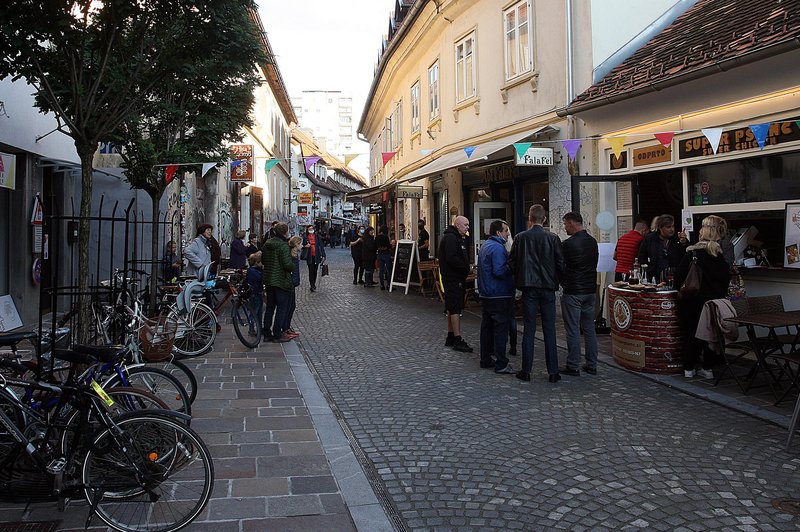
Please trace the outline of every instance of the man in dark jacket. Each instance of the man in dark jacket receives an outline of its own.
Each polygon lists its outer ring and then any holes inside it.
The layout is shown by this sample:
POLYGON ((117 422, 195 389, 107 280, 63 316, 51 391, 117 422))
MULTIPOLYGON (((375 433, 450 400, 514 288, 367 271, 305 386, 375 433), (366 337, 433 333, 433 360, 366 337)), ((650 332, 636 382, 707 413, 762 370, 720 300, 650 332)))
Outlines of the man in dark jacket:
POLYGON ((508 224, 501 220, 494 220, 489 227, 490 236, 481 247, 478 260, 478 273, 477 278, 482 308, 482 314, 480 334, 480 368, 494 368, 495 373, 516 373, 509 364, 506 354, 506 347, 513 310, 513 305, 515 292, 514 277, 508 265, 508 253, 504 247, 509 234, 508 224))
POLYGON ((473 352, 473 348, 462 339, 460 328, 460 315, 463 309, 465 292, 465 282, 470 270, 464 237, 469 229, 469 222, 466 217, 458 216, 452 225, 445 230, 439 245, 440 272, 444 289, 445 306, 448 316, 448 332, 445 345, 461 352, 473 352))
POLYGON ((565 268, 561 276, 561 283, 563 290, 561 305, 566 334, 568 351, 565 367, 561 373, 572 376, 579 376, 579 367, 581 359, 580 336, 584 334, 586 364, 582 367, 586 373, 597 374, 597 343, 594 324, 598 257, 598 243, 583 227, 583 219, 580 213, 570 212, 563 216, 565 230, 569 237, 562 244, 565 268))
POLYGON ((530 381, 533 362, 537 312, 541 311, 546 363, 550 382, 555 383, 561 379, 558 364, 555 325, 555 293, 558 288, 558 276, 564 269, 564 259, 560 240, 557 235, 544 230, 543 224, 546 220, 546 210, 541 204, 534 204, 529 211, 529 223, 531 228, 515 236, 511 251, 509 261, 517 286, 522 292, 524 327, 522 347, 523 355, 522 368, 517 374, 517 378, 524 381, 530 381))
POLYGON ((688 242, 685 231, 681 230, 679 234, 675 235, 675 221, 672 215, 666 214, 658 217, 656 224, 656 230, 646 235, 639 249, 638 260, 647 279, 655 278, 656 284, 660 281, 661 273, 668 268, 676 268, 682 260, 688 242))
POLYGON ((262 249, 263 277, 267 299, 267 305, 264 320, 263 334, 266 339, 270 339, 276 342, 287 342, 293 338, 285 333, 286 325, 286 319, 294 287, 292 279, 294 264, 288 244, 288 224, 278 222, 272 230, 275 236, 267 240, 262 249))

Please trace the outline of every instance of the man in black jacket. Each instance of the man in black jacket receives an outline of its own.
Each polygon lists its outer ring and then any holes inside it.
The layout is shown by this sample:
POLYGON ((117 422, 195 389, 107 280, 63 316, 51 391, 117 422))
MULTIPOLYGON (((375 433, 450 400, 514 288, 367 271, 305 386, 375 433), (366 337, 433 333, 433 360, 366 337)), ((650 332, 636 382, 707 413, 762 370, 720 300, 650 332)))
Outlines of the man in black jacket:
POLYGON ((522 292, 524 327, 522 347, 523 354, 522 369, 517 374, 517 378, 524 381, 530 381, 533 362, 537 312, 541 311, 545 350, 545 358, 550 382, 555 383, 561 379, 558 364, 555 324, 555 293, 558 288, 558 276, 564 271, 564 262, 561 242, 557 235, 544 230, 543 224, 546 220, 546 210, 541 204, 534 204, 529 211, 529 223, 531 228, 515 236, 509 260, 509 264, 515 277, 516 285, 522 292))
POLYGON ((464 237, 469 229, 469 222, 466 217, 458 216, 452 225, 445 230, 439 245, 439 265, 444 291, 445 307, 448 314, 448 332, 445 345, 461 352, 473 352, 473 348, 462 339, 460 328, 460 315, 463 309, 465 292, 465 282, 470 270, 464 237))
POLYGON ((586 364, 582 367, 586 373, 597 374, 597 341, 594 327, 598 254, 598 242, 583 227, 583 219, 580 213, 570 212, 563 216, 564 229, 569 236, 563 243, 565 269, 561 277, 563 292, 561 300, 562 316, 565 326, 568 351, 565 367, 561 373, 572 376, 579 376, 579 366, 581 359, 580 333, 584 334, 586 364))
POLYGON ((656 284, 660 281, 662 272, 668 268, 676 268, 682 260, 688 241, 686 234, 683 229, 676 236, 675 220, 672 215, 666 214, 658 217, 656 223, 656 230, 646 235, 644 241, 640 244, 638 260, 643 270, 643 275, 650 280, 655 279, 656 284))

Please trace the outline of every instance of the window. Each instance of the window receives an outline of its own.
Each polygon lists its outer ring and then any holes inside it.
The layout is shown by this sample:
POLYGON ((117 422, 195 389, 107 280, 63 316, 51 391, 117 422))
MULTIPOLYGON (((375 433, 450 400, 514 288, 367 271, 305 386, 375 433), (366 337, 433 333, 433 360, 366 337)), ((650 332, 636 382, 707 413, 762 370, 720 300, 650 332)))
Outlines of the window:
POLYGON ((416 82, 411 88, 410 96, 411 112, 411 132, 414 133, 420 131, 420 91, 419 82, 416 82))
POLYGON ((457 43, 455 47, 456 95, 456 101, 461 102, 476 95, 476 91, 475 76, 476 78, 474 53, 475 45, 475 35, 472 33, 457 43))
POLYGON ((383 132, 383 152, 388 152, 392 150, 393 142, 392 136, 393 132, 392 122, 393 121, 391 116, 385 119, 385 126, 383 132))
POLYGON ((505 48, 505 63, 506 81, 523 74, 532 70, 531 40, 529 14, 529 0, 525 0, 513 6, 504 12, 505 48))
POLYGON ((392 151, 399 147, 402 142, 402 101, 399 101, 395 107, 391 119, 391 144, 390 142, 391 149, 386 151, 392 151))
POLYGON ((431 120, 439 116, 440 111, 439 80, 439 62, 437 61, 428 69, 429 93, 429 119, 431 120))

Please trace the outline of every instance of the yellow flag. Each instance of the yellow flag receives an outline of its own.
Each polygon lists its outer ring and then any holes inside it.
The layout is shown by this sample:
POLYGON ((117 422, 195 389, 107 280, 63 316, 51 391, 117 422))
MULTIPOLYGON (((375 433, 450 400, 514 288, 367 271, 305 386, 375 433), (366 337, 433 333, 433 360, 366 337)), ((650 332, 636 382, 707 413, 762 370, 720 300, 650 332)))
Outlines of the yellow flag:
POLYGON ((610 145, 615 156, 618 158, 620 157, 625 141, 625 137, 623 136, 621 137, 612 137, 607 139, 610 145))
POLYGON ((344 159, 345 157, 345 163, 346 167, 350 162, 359 156, 359 154, 355 153, 357 154, 345 154, 344 159))

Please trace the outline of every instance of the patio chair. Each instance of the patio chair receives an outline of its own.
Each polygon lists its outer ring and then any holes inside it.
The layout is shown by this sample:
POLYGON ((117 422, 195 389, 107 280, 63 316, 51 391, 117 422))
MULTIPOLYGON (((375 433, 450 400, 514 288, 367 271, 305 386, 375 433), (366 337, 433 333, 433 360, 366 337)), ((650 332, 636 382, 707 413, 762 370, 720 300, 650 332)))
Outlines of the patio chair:
MULTIPOLYGON (((727 342, 719 320, 718 306, 711 301, 707 303, 711 313, 711 320, 714 326, 719 345, 719 353, 724 367, 717 375, 713 385, 717 386, 722 379, 729 373, 731 378, 733 378, 743 394, 746 393, 746 386, 741 375, 737 375, 735 364, 749 353, 752 352, 752 346, 749 341, 743 341, 727 342)), ((738 316, 745 307, 744 303, 732 302, 734 309, 738 316)))

